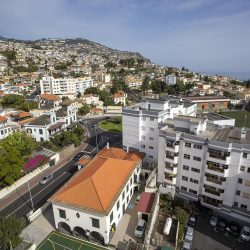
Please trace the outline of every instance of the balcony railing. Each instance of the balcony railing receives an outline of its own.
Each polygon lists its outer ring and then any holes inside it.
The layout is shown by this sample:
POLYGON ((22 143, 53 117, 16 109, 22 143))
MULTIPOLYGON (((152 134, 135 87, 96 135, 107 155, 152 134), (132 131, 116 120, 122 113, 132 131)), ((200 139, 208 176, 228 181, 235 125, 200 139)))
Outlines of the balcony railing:
POLYGON ((170 155, 166 155, 166 158, 170 159, 174 159, 174 156, 170 155))
POLYGON ((222 173, 224 173, 224 169, 222 168, 215 167, 210 165, 207 165, 207 168, 210 170, 222 173))
POLYGON ((218 155, 210 153, 209 152, 209 157, 222 160, 226 160, 228 156, 222 155, 218 155))
POLYGON ((205 187, 205 192, 218 196, 220 196, 221 192, 214 190, 206 188, 205 187))
POLYGON ((222 185, 223 181, 222 179, 217 179, 210 177, 206 176, 206 180, 213 183, 217 184, 222 185))
POLYGON ((216 201, 209 199, 209 197, 205 198, 203 198, 203 202, 213 206, 215 207, 219 207, 222 203, 221 201, 216 201))

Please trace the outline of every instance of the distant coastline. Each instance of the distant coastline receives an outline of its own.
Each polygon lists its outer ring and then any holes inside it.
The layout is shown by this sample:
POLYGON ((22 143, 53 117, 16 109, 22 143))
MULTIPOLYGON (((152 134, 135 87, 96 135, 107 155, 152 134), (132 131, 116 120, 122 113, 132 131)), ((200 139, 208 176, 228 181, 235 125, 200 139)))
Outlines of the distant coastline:
POLYGON ((250 78, 250 72, 225 72, 227 71, 223 72, 218 72, 220 71, 216 72, 217 71, 213 72, 200 72, 207 75, 213 75, 226 76, 230 76, 237 80, 237 79, 240 80, 244 81, 245 80, 249 80, 250 78))

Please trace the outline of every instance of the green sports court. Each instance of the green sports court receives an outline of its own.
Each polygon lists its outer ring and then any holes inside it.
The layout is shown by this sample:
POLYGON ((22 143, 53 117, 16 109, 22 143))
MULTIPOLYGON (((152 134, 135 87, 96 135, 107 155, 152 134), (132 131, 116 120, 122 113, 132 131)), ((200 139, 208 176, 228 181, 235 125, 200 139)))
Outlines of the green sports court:
POLYGON ((108 248, 98 245, 91 243, 90 242, 75 238, 53 231, 37 248, 39 250, 108 250, 108 248))

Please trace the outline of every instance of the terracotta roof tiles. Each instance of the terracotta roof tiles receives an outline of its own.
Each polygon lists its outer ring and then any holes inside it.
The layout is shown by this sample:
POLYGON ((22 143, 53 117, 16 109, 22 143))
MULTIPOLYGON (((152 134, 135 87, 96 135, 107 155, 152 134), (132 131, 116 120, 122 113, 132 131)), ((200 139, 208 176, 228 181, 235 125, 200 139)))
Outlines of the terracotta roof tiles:
POLYGON ((61 98, 57 96, 52 94, 44 93, 45 94, 41 94, 40 97, 42 99, 43 99, 51 101, 59 101, 60 99, 61 98))

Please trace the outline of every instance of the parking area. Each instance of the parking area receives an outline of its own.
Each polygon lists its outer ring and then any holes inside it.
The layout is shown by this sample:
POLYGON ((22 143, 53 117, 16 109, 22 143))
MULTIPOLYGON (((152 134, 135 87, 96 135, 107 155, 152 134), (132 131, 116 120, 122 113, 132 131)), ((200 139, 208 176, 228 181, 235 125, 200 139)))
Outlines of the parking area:
POLYGON ((197 223, 195 227, 193 240, 192 245, 192 249, 195 250, 232 250, 230 249, 239 250, 250 250, 250 242, 246 243, 239 240, 239 237, 227 236, 226 237, 226 233, 224 233, 218 232, 215 228, 210 225, 209 220, 210 219, 209 215, 205 215, 201 214, 198 216, 198 220, 197 223))

